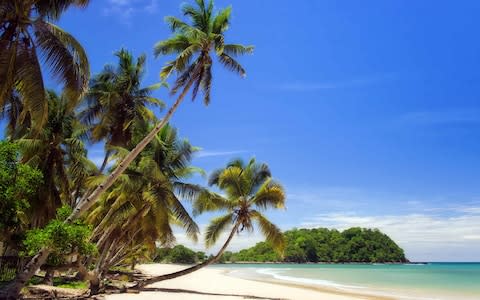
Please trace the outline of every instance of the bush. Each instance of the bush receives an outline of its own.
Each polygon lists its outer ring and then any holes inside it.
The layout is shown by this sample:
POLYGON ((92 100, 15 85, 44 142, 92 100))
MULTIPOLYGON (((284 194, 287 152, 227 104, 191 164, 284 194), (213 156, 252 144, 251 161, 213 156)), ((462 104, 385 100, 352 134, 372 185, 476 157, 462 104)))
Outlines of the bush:
MULTIPOLYGON (((186 264, 193 264, 200 260, 197 253, 190 249, 182 245, 177 245, 172 248, 157 248, 156 255, 154 259, 155 262, 171 263, 186 264)), ((203 252, 203 258, 205 255, 203 252)))

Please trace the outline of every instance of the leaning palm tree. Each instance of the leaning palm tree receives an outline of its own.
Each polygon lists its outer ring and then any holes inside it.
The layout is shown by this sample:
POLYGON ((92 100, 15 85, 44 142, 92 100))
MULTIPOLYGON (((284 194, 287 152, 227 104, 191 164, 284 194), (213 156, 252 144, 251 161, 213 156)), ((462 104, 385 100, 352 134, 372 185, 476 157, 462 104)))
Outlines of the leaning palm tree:
POLYGON ((86 90, 89 76, 89 64, 84 50, 75 38, 51 22, 59 19, 62 13, 71 6, 84 7, 88 4, 89 0, 2 0, 0 4, 0 107, 5 106, 13 93, 17 93, 22 100, 24 109, 19 118, 20 123, 28 114, 35 123, 34 128, 40 129, 47 117, 47 103, 44 96, 45 93, 40 56, 53 75, 64 87, 67 94, 73 105, 86 90))
MULTIPOLYGON (((147 148, 129 167, 114 185, 112 191, 103 196, 101 200, 86 218, 95 228, 92 239, 96 244, 101 256, 96 259, 94 271, 90 276, 92 294, 98 291, 100 280, 107 269, 113 266, 124 263, 127 258, 138 250, 147 248, 154 251, 157 243, 164 245, 171 245, 175 239, 172 228, 172 224, 181 226, 189 237, 196 241, 198 231, 198 227, 182 204, 177 195, 176 191, 193 192, 190 185, 185 183, 181 180, 201 171, 189 165, 192 155, 197 149, 185 140, 178 140, 175 128, 166 125, 160 132, 157 137, 147 148)), ((119 149, 117 156, 122 155, 127 151, 119 149)))
MULTIPOLYGON (((224 34, 230 23, 231 8, 224 9, 215 14, 213 10, 213 0, 207 4, 202 0, 195 0, 197 6, 185 5, 183 9, 184 15, 190 19, 189 23, 173 17, 167 17, 166 20, 173 32, 173 36, 169 39, 156 45, 155 50, 156 55, 165 54, 176 54, 176 58, 162 69, 161 76, 165 80, 174 72, 178 74, 171 92, 179 95, 164 117, 142 141, 127 155, 122 160, 111 174, 90 193, 85 194, 70 216, 65 221, 70 222, 76 219, 98 201, 99 197, 115 182, 128 166, 155 137, 158 132, 166 125, 193 85, 192 96, 194 100, 200 90, 204 92, 204 103, 209 103, 212 78, 212 66, 213 62, 212 55, 216 55, 221 63, 229 69, 234 71, 238 74, 245 76, 245 70, 233 57, 253 52, 253 47, 236 44, 224 44, 224 34), (183 40, 182 44, 176 40, 183 40)), ((30 261, 18 275, 14 283, 9 286, 8 293, 14 297, 18 294, 21 289, 48 256, 50 249, 42 248, 30 261)))
POLYGON ((254 158, 246 164, 240 160, 235 160, 228 164, 226 168, 220 169, 212 173, 209 179, 209 185, 218 187, 225 195, 212 192, 205 189, 196 194, 193 206, 194 214, 199 214, 209 211, 226 211, 224 215, 213 219, 206 229, 205 240, 207 247, 212 246, 225 231, 229 230, 229 235, 217 254, 207 261, 186 269, 169 274, 153 277, 138 284, 142 286, 156 282, 171 279, 191 273, 219 260, 222 255, 235 235, 245 231, 253 231, 255 222, 266 239, 278 253, 282 255, 285 244, 283 235, 278 227, 269 221, 262 211, 270 208, 279 209, 284 208, 285 198, 283 187, 272 179, 270 170, 266 164, 257 163, 254 158))
POLYGON ((193 85, 192 99, 196 98, 199 90, 203 91, 205 104, 210 103, 210 94, 212 79, 212 53, 216 55, 221 63, 229 69, 234 71, 238 74, 244 76, 246 71, 232 56, 252 53, 254 47, 235 44, 224 44, 224 33, 228 28, 230 20, 231 8, 224 9, 215 14, 213 10, 213 0, 207 4, 202 0, 196 0, 197 7, 186 4, 183 9, 184 15, 191 19, 191 25, 174 17, 167 17, 166 20, 174 33, 173 37, 155 45, 155 56, 162 54, 177 54, 176 58, 165 66, 161 72, 162 79, 167 79, 174 71, 178 74, 171 92, 172 96, 179 92, 177 99, 164 117, 143 140, 139 142, 133 150, 119 163, 117 168, 91 193, 86 195, 67 220, 69 222, 77 218, 97 201, 101 194, 108 189, 139 154, 155 137, 158 132, 166 125, 193 85))
POLYGON ((125 148, 130 148, 132 138, 135 128, 157 120, 150 107, 164 107, 164 103, 158 99, 151 96, 152 92, 160 87, 160 84, 143 87, 142 82, 145 73, 146 55, 141 55, 136 60, 129 51, 122 49, 114 54, 118 57, 118 66, 108 65, 97 75, 92 80, 80 116, 83 122, 91 128, 89 134, 92 142, 105 141, 106 146, 105 157, 100 169, 102 173, 112 153, 112 146, 117 146, 125 148))

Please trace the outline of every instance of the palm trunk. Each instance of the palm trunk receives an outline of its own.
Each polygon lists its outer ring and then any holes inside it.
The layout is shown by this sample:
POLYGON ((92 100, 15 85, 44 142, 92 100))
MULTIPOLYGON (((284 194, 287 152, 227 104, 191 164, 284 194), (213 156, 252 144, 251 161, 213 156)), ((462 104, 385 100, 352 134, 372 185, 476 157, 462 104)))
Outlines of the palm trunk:
POLYGON ((118 240, 116 239, 109 243, 102 252, 102 253, 99 259, 97 260, 96 265, 91 276, 89 276, 89 282, 90 296, 95 295, 97 295, 102 287, 101 285, 102 281, 102 271, 105 260, 108 256, 112 247, 118 240))
MULTIPOLYGON (((102 193, 106 191, 119 177, 126 169, 129 165, 154 138, 158 133, 169 121, 185 97, 193 82, 194 81, 190 80, 171 108, 170 108, 165 116, 143 140, 122 160, 118 166, 107 178, 103 183, 96 187, 96 188, 92 193, 80 200, 78 204, 70 216, 66 219, 65 223, 70 223, 79 218, 81 214, 88 210, 93 204, 97 202, 102 193)), ((21 290, 25 284, 34 274, 46 260, 51 251, 46 248, 42 248, 26 266, 22 272, 18 274, 14 282, 6 289, 6 293, 13 299, 17 299, 21 290)))
POLYGON ((27 264, 24 268, 22 272, 17 275, 16 279, 12 282, 2 291, 3 295, 0 294, 0 299, 18 299, 19 294, 22 288, 24 287, 28 280, 30 280, 35 273, 40 267, 40 266, 44 264, 47 259, 48 255, 50 254, 51 250, 47 248, 42 248, 27 264))
POLYGON ((228 238, 222 247, 216 255, 212 258, 206 261, 196 265, 183 270, 168 274, 157 276, 151 278, 138 283, 136 287, 139 288, 143 287, 147 285, 166 280, 174 279, 175 278, 189 274, 218 261, 221 257, 231 241, 238 229, 240 223, 236 223, 231 232, 228 238))
POLYGON ((111 150, 107 150, 105 154, 105 157, 99 170, 100 174, 103 174, 103 172, 105 169, 108 163, 108 160, 111 154, 111 150))

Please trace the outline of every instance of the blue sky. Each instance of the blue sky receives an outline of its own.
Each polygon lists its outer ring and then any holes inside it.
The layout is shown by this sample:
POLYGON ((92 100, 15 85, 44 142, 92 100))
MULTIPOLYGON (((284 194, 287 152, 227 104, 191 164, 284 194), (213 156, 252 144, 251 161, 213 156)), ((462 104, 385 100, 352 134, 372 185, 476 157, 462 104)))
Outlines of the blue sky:
MULTIPOLYGON (((435 261, 480 261, 480 72, 480 43, 478 37, 480 3, 476 1, 306 1, 234 1, 216 0, 217 8, 233 4, 232 24, 227 37, 227 41, 255 45, 255 55, 241 59, 249 75, 244 80, 215 67, 212 104, 205 108, 201 102, 185 102, 172 122, 193 144, 204 148, 193 162, 209 172, 235 157, 256 158, 269 164, 275 177, 284 184, 288 195, 288 211, 269 214, 282 228, 323 226, 341 228, 352 226, 377 227, 389 234, 405 249, 409 259, 435 261)), ((169 33, 163 21, 165 15, 178 15, 182 1, 150 0, 106 0, 93 2, 86 10, 71 10, 60 22, 61 26, 73 34, 86 48, 94 74, 106 63, 115 63, 113 52, 125 46, 136 54, 146 53, 148 57, 146 84, 157 82, 159 70, 168 58, 153 59, 152 50, 154 43, 167 37, 169 33)), ((258 235, 238 238, 231 248, 235 250, 261 240, 258 235)), ((155 94, 169 104, 173 101, 164 90, 155 94)), ((206 225, 210 216, 198 218, 199 225, 206 225)), ((89 156, 95 158, 102 154, 93 148, 89 156)), ((179 232, 179 242, 185 242, 184 236, 179 232)))

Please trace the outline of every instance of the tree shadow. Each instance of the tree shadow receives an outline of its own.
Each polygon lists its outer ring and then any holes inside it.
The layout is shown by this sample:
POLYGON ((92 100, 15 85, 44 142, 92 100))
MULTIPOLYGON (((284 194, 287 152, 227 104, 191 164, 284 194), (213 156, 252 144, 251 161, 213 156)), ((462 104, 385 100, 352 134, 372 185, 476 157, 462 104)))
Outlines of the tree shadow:
POLYGON ((202 295, 211 296, 216 296, 237 297, 241 297, 245 299, 251 299, 272 300, 286 300, 288 299, 280 298, 271 298, 255 296, 251 295, 233 294, 213 293, 203 292, 191 290, 182 289, 160 288, 149 288, 145 287, 145 288, 140 289, 140 291, 153 292, 179 293, 185 293, 202 295))

